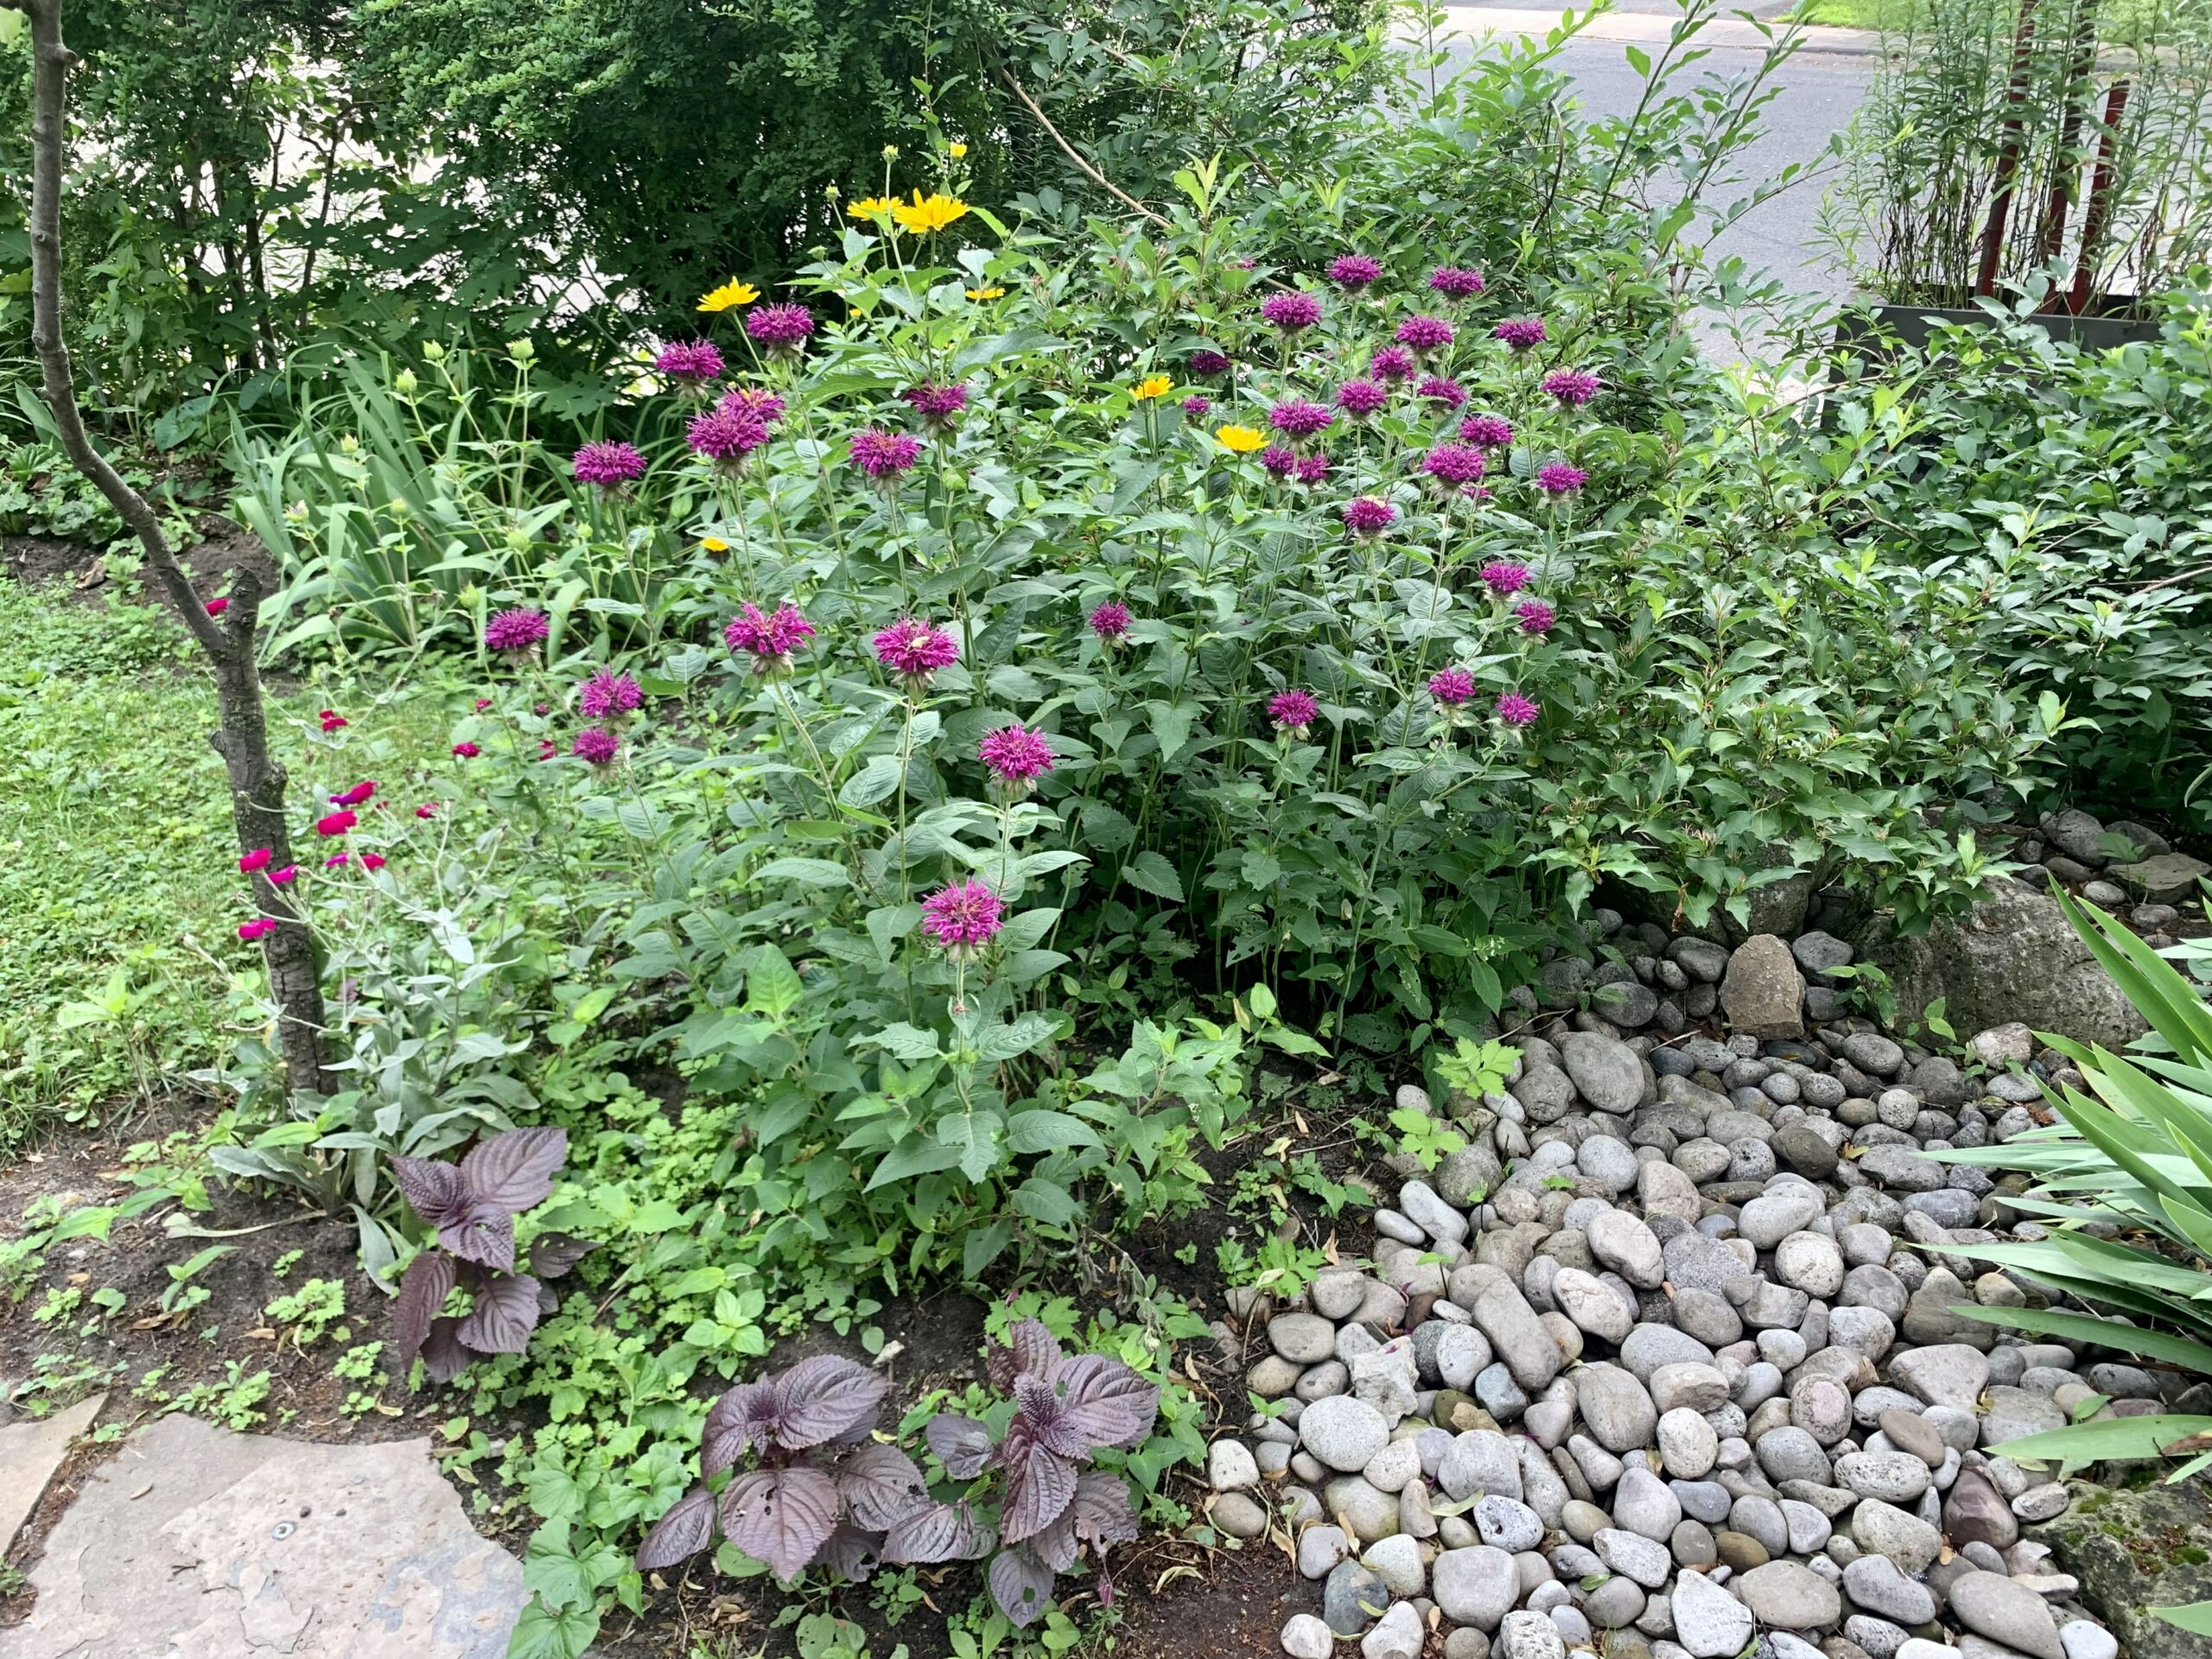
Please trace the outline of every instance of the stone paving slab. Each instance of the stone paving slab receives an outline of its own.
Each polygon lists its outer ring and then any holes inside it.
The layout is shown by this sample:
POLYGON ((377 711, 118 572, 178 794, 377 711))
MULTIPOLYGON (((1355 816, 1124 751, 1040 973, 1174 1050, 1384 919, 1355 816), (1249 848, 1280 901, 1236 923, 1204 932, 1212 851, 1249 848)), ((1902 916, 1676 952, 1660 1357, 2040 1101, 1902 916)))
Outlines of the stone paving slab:
POLYGON ((4 1555, 19 1529, 35 1510, 53 1477, 67 1456, 71 1443, 92 1425, 107 1396, 102 1393, 44 1420, 27 1420, 0 1429, 0 1557, 4 1555))
POLYGON ((473 1530, 454 1490, 436 1471, 427 1439, 357 1446, 314 1444, 234 1433, 185 1416, 168 1416, 132 1434, 54 1527, 30 1579, 37 1600, 25 1623, 0 1631, 0 1659, 259 1659, 280 1654, 306 1659, 502 1659, 527 1593, 518 1562, 473 1530))

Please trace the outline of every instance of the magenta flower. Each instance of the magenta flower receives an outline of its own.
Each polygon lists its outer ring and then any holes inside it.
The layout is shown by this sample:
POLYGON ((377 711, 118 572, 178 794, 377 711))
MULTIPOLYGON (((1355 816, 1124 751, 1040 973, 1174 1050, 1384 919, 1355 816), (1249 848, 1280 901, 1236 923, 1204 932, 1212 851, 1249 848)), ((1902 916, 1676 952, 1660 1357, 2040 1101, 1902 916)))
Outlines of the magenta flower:
POLYGON ((1514 614, 1519 618, 1521 632, 1540 636, 1548 633, 1555 625, 1555 614, 1552 606, 1540 600, 1531 599, 1515 607, 1514 614))
POLYGON ((1544 322, 1539 318, 1507 319, 1492 330, 1494 337, 1503 341, 1516 353, 1524 353, 1545 341, 1548 337, 1544 322))
POLYGON ((1370 359, 1370 373, 1376 378, 1386 381, 1394 381, 1410 378, 1415 372, 1416 365, 1412 353, 1402 346, 1392 346, 1379 349, 1370 359))
POLYGON ((323 862, 324 868, 334 868, 346 867, 351 861, 350 854, 341 851, 326 859, 323 862))
POLYGON ((1530 572, 1525 564, 1515 562, 1497 561, 1487 563, 1481 569, 1480 576, 1493 594, 1500 598, 1508 597, 1527 587, 1530 579, 1530 572))
POLYGON ((1455 382, 1446 378, 1432 376, 1423 379, 1416 389, 1416 395, 1424 399, 1441 404, 1446 410, 1456 410, 1467 401, 1467 393, 1455 382))
POLYGON ((1397 343, 1421 353, 1430 353, 1451 345, 1456 337, 1456 332, 1450 321, 1436 317, 1417 315, 1407 318, 1396 329, 1395 338, 1397 343))
POLYGON ((1460 423, 1458 435, 1462 442, 1489 449, 1508 448, 1513 441, 1513 428, 1504 418, 1489 413, 1467 416, 1460 423))
POLYGON ((1586 471, 1562 461, 1554 461, 1541 467, 1536 474, 1536 483, 1545 493, 1555 498, 1567 496, 1580 489, 1587 481, 1589 475, 1586 471))
POLYGON ((296 865, 289 865, 281 868, 270 871, 266 878, 274 885, 282 886, 289 884, 296 879, 298 873, 296 865))
POLYGON ((1354 254, 1338 257, 1328 268, 1327 275, 1330 281, 1344 289, 1354 291, 1363 289, 1379 280, 1383 273, 1380 263, 1369 256, 1354 254))
POLYGON ((1518 728, 1530 725, 1539 717, 1540 710, 1538 704, 1518 693, 1508 691, 1498 698, 1496 707, 1497 717, 1509 727, 1518 728))
POLYGON ((746 386, 734 388, 724 393, 716 408, 723 412, 752 416, 765 425, 772 425, 784 416, 786 408, 785 400, 781 395, 765 388, 746 386))
POLYGON ((580 688, 578 709, 586 719, 602 720, 638 709, 643 698, 639 683, 631 676, 602 667, 591 675, 580 688))
POLYGON ((1290 689, 1274 694, 1268 705, 1268 715, 1280 734, 1300 739, 1305 738, 1319 714, 1318 703, 1311 694, 1302 690, 1290 689))
POLYGON ((719 349, 709 340, 672 343, 664 347, 654 359, 653 367, 686 393, 697 395, 724 372, 725 364, 719 349))
POLYGON ((238 867, 242 874, 252 874, 266 868, 273 858, 272 849, 266 848, 254 849, 241 856, 238 861, 238 867))
POLYGON ((262 917, 240 925, 237 930, 238 936, 241 940, 248 942, 257 941, 275 931, 278 925, 275 918, 262 917))
POLYGON ((1346 502, 1341 512, 1348 531, 1355 536, 1369 538, 1379 536, 1397 518, 1397 509, 1389 502, 1378 497, 1361 496, 1346 502))
POLYGON ((966 385, 925 382, 906 389, 899 396, 910 404, 926 428, 937 433, 950 432, 967 404, 969 395, 966 385))
POLYGON ((1024 796, 1034 791, 1037 778, 1053 769, 1053 753, 1044 732, 1028 730, 1018 723, 990 732, 981 741, 977 754, 990 773, 992 784, 1013 795, 1024 796))
POLYGON ((925 898, 921 904, 923 931, 957 961, 974 956, 998 935, 1003 925, 1003 906, 998 895, 982 880, 972 878, 956 882, 925 898))
POLYGON ((608 494, 620 493, 645 473, 647 462, 640 451, 627 442, 602 441, 585 444, 575 453, 572 461, 572 474, 578 482, 595 486, 608 494))
POLYGON ((1565 408, 1580 408, 1592 400, 1602 388, 1599 378, 1592 372, 1561 369, 1547 373, 1541 381, 1541 389, 1565 408))
POLYGON ((319 835, 327 838, 344 835, 356 826, 359 821, 357 816, 352 810, 342 810, 319 817, 315 826, 319 835))
POLYGON ((913 467, 921 452, 921 441, 911 434, 887 432, 868 427, 853 435, 849 447, 851 461, 878 484, 894 485, 900 475, 913 467))
POLYGON ((1357 378, 1345 382, 1338 390, 1334 401, 1353 419, 1363 419, 1375 414, 1388 405, 1389 393, 1385 387, 1373 379, 1357 378))
POLYGON ((474 759, 481 754, 480 746, 470 741, 461 741, 452 746, 451 753, 454 757, 463 759, 474 759))
MULTIPOLYGON (((550 637, 550 620, 543 612, 529 607, 514 607, 497 613, 486 623, 483 637, 486 648, 512 655, 528 652, 550 637)), ((324 729, 331 729, 327 717, 324 729)))
POLYGON ((1094 633, 1109 646, 1119 644, 1129 632, 1131 616, 1127 606, 1117 601, 1109 601, 1100 604, 1090 613, 1088 623, 1094 633))
POLYGON ((1277 404, 1269 411, 1268 423, 1271 427, 1301 442, 1316 435, 1332 423, 1334 416, 1326 407, 1304 399, 1290 398, 1277 404))
POLYGON ((1446 442, 1434 446, 1422 457, 1421 468, 1430 478, 1450 491, 1477 482, 1484 476, 1488 466, 1482 450, 1469 445, 1446 442))
POLYGON ((1213 378, 1226 372, 1231 365, 1230 358, 1219 351, 1210 347, 1203 347, 1193 351, 1188 359, 1188 372, 1193 378, 1213 378))
POLYGON ((205 601, 204 611, 209 617, 220 617, 228 610, 231 601, 227 596, 219 596, 205 601))
POLYGON ((916 690, 926 686, 935 671, 958 660, 959 647, 949 632, 908 615, 874 635, 873 646, 879 663, 904 677, 916 690))
POLYGON ((1325 480, 1329 469, 1329 460, 1325 454, 1316 452, 1298 457, 1294 468, 1294 476, 1300 482, 1309 485, 1318 485, 1325 480))
POLYGON ((1262 303, 1261 315, 1267 322, 1286 334, 1294 334, 1318 323, 1322 315, 1320 302, 1314 296, 1302 291, 1288 291, 1271 295, 1262 303))
POLYGON ((810 310, 801 303, 779 303, 759 307, 745 314, 744 326, 748 335, 773 355, 796 354, 813 332, 816 324, 810 310))
POLYGON ((1193 395, 1182 400, 1181 408, 1186 417, 1192 420, 1203 419, 1210 411, 1212 406, 1211 401, 1205 397, 1193 395))
POLYGON ((696 415, 687 425, 687 442, 693 451, 709 461, 715 471, 727 476, 742 473, 750 454, 770 440, 766 422, 752 411, 733 406, 727 397, 715 409, 696 415))
POLYGON ((1289 480, 1298 470, 1300 458, 1294 450, 1282 446, 1271 445, 1262 451, 1259 459, 1263 468, 1278 480, 1289 480))
POLYGON ((1427 690, 1437 702, 1448 708, 1457 708, 1469 702, 1475 696, 1476 687, 1472 675, 1465 670, 1455 667, 1443 670, 1430 677, 1427 683, 1427 690))
POLYGON ((613 733, 596 728, 588 728, 578 734, 573 741, 570 753, 594 766, 604 766, 613 763, 620 753, 620 741, 613 733))
POLYGON ((1462 300, 1481 295, 1484 290, 1484 281, 1480 272, 1463 268, 1442 267, 1433 271, 1428 280, 1429 288, 1450 299, 1462 300))
POLYGON ((796 606, 787 601, 781 603, 772 615, 765 614, 752 602, 744 603, 741 614, 727 624, 724 633, 726 645, 733 653, 746 652, 754 657, 754 673, 767 677, 789 671, 792 652, 806 639, 814 637, 816 631, 796 606))
POLYGON ((354 807, 364 804, 375 795, 378 786, 374 780, 363 780, 346 791, 333 794, 328 798, 332 804, 342 807, 354 807))

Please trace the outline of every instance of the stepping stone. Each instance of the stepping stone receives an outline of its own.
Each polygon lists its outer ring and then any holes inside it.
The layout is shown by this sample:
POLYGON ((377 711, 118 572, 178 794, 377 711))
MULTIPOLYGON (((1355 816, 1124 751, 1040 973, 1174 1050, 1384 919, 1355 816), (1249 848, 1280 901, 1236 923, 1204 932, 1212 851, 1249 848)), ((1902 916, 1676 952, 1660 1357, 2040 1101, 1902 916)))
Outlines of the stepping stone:
POLYGON ((104 1392, 46 1419, 23 1421, 0 1429, 0 1555, 5 1555, 16 1534, 38 1505, 52 1478, 65 1459, 71 1442, 92 1426, 105 1400, 104 1392))
POLYGON ((454 1491, 436 1471, 428 1439, 372 1445, 320 1445, 236 1433, 178 1414, 142 1428, 96 1473, 51 1532, 29 1580, 37 1598, 25 1622, 0 1630, 0 1659, 53 1659, 64 1655, 157 1653, 213 1659, 269 1652, 321 1659, 505 1659, 510 1634, 528 1597, 518 1561, 472 1529, 454 1491))

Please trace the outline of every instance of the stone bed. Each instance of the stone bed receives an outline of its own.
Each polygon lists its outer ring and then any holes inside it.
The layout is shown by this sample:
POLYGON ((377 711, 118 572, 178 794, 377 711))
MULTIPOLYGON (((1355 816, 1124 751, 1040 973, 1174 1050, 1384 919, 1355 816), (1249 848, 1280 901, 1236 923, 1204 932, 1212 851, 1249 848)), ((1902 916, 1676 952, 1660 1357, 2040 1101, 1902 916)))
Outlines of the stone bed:
MULTIPOLYGON (((1236 1299, 1249 1389, 1270 1406, 1210 1451, 1211 1518, 1240 1538, 1286 1524, 1322 1611, 1291 1617, 1281 1643, 1297 1659, 1322 1659, 1356 1637, 1363 1659, 1559 1659, 1573 1649, 1660 1659, 2114 1659, 2117 1639, 2078 1605, 2078 1583, 2022 1528, 2065 1510, 2070 1489, 2004 1456, 2006 1441, 2066 1425, 2078 1402, 2107 1395, 2106 1414, 2162 1411, 2160 1379, 2129 1363, 1961 1317, 1953 1306, 2039 1302, 2038 1292, 1973 1258, 1975 1243, 2038 1232, 2003 1202, 2024 1179, 1930 1159, 1928 1149, 1999 1143, 2049 1117, 2040 1090, 2066 1065, 2018 1025, 1974 1034, 1967 1071, 1841 1014, 1836 978, 1852 948, 1827 934, 1751 937, 1734 950, 1599 913, 1608 983, 1546 982, 1548 1001, 1567 989, 1581 1011, 1537 1014, 1507 1092, 1452 1104, 1471 1143, 1376 1213, 1372 1269, 1332 1269, 1288 1306, 1236 1299), (1730 1031, 1728 1039, 1633 1030, 1662 1018, 1660 1004, 1730 1031)), ((1406 1088, 1397 1103, 1433 1110, 1422 1090, 1406 1088)))

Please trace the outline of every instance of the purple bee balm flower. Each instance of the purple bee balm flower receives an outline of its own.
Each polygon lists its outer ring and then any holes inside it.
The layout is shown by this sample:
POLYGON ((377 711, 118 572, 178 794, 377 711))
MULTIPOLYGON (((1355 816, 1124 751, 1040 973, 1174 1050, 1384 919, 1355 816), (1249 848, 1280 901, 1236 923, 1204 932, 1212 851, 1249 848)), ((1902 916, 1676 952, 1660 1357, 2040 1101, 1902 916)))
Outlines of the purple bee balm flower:
POLYGON ((912 467, 922 451, 920 441, 911 434, 893 434, 868 427, 853 435, 849 447, 850 461, 877 482, 894 482, 899 475, 912 467))
POLYGON ((1428 280, 1429 288, 1450 299, 1462 300, 1481 295, 1484 290, 1484 280, 1480 273, 1471 270, 1443 266, 1433 271, 1428 280))
POLYGON ((580 732, 572 742, 571 753, 595 766, 604 766, 613 763, 620 753, 620 741, 615 734, 593 727, 580 732))
POLYGON ((878 661, 918 687, 926 685, 935 671, 958 660, 958 645, 948 632, 910 615, 874 635, 873 645, 878 661))
POLYGON ((1495 415, 1477 414, 1465 417, 1459 428, 1459 436, 1463 442, 1486 448, 1500 448, 1509 447, 1513 440, 1513 429, 1509 422, 1495 415))
POLYGON ((1295 474, 1300 460, 1296 452, 1286 447, 1271 445, 1262 451, 1259 459, 1263 468, 1276 478, 1286 480, 1295 474))
POLYGON ((1580 489, 1587 481, 1589 475, 1586 471, 1564 462, 1556 461, 1547 464, 1536 474, 1536 483, 1545 493, 1556 498, 1567 496, 1580 489))
POLYGON ((989 733, 981 741, 977 754, 990 773, 992 784, 1015 797, 1032 793, 1040 775, 1053 769, 1053 754, 1044 732, 1029 730, 1017 723, 989 733))
POLYGON ((1318 485, 1325 480, 1329 469, 1329 460, 1325 454, 1317 452, 1298 457, 1294 470, 1294 475, 1300 482, 1310 485, 1318 485))
POLYGON ((1268 705, 1268 715, 1280 733, 1296 738, 1304 738, 1319 715, 1318 704, 1311 694, 1302 690, 1290 689, 1274 694, 1268 705))
POLYGON ((1326 407, 1304 399, 1292 398, 1277 404, 1269 411, 1268 423, 1271 427, 1296 440, 1302 441, 1316 435, 1333 423, 1333 415, 1326 407))
POLYGON ((817 632, 796 606, 786 600, 771 616, 749 601, 743 605, 741 614, 728 624, 724 632, 726 645, 733 653, 744 652, 754 657, 754 671, 765 677, 789 671, 792 652, 817 632))
POLYGON ((969 392, 964 384, 944 385, 927 382, 906 389, 900 394, 931 429, 940 432, 950 431, 967 405, 969 392))
POLYGON ((720 406, 696 416, 687 425, 686 441, 693 451, 709 461, 718 473, 732 475, 743 472, 751 452, 769 442, 767 424, 755 413, 729 406, 727 398, 720 406))
POLYGON ((1356 291, 1366 288, 1379 280, 1382 274, 1382 268, 1374 258, 1363 255, 1348 255, 1338 258, 1329 266, 1327 274, 1330 281, 1344 289, 1356 291))
POLYGON ((1540 600, 1531 599, 1516 607, 1514 613, 1520 620, 1521 632, 1540 636, 1548 633, 1555 625, 1555 614, 1552 606, 1540 600))
POLYGON ((1188 372, 1193 378, 1213 378, 1226 372, 1231 365, 1230 359, 1219 351, 1210 347, 1202 347, 1192 352, 1188 359, 1188 372))
POLYGON ((1100 639, 1109 646, 1118 644, 1129 632, 1131 616, 1126 605, 1116 601, 1102 602, 1090 613, 1088 620, 1089 626, 1100 639))
POLYGON ((1436 317, 1417 315, 1406 318, 1394 334, 1396 342, 1417 353, 1430 353, 1448 346, 1456 339, 1456 332, 1450 321, 1436 317))
POLYGON ((1370 372, 1374 378, 1385 381, 1395 381, 1410 378, 1416 371, 1416 365, 1412 353, 1402 346, 1391 346, 1377 350, 1370 359, 1370 372))
POLYGON ((957 960, 976 955, 1001 931, 1003 922, 1002 902, 987 884, 973 878, 957 882, 926 897, 922 902, 922 926, 924 933, 957 960))
POLYGON ((1517 353, 1526 353, 1546 340, 1548 337, 1544 323, 1540 318, 1507 319, 1492 330, 1494 337, 1503 341, 1517 353))
POLYGON ((1432 479, 1451 490, 1478 481, 1485 474, 1487 464, 1482 451, 1471 446, 1451 442, 1434 445, 1422 458, 1421 469, 1432 479))
POLYGON ((618 493, 641 476, 646 468, 646 459, 634 446, 624 442, 601 441, 585 444, 575 452, 572 462, 573 476, 581 483, 594 486, 607 493, 618 493))
POLYGON ((1387 405, 1389 393, 1383 385, 1372 379, 1357 378, 1345 382, 1338 390, 1334 401, 1353 419, 1363 419, 1378 412, 1387 405))
POLYGON ((1397 509, 1389 502, 1378 497, 1362 496, 1347 502, 1341 512, 1344 523, 1350 533, 1363 537, 1373 537, 1381 535, 1397 518, 1397 509))
POLYGON ((779 303, 759 307, 747 313, 743 322, 747 333, 755 342, 778 355, 796 353, 814 331, 815 321, 808 308, 799 303, 779 303))
POLYGON ((550 634, 550 622, 544 613, 531 607, 517 607, 499 612, 489 620, 484 630, 484 643, 490 650, 513 654, 526 652, 546 640, 550 634))
POLYGON ((1468 395, 1457 383, 1446 378, 1432 376, 1423 379, 1416 389, 1416 395, 1424 399, 1439 404, 1449 410, 1455 410, 1466 402, 1468 395))
POLYGON ((1476 686, 1471 674, 1460 668, 1447 668, 1433 676, 1427 682, 1427 690, 1436 702, 1449 708, 1456 708, 1469 702, 1475 695, 1476 686))
POLYGON ((1180 406, 1186 417, 1192 420, 1203 419, 1210 411, 1212 406, 1210 399, 1201 396, 1193 395, 1184 399, 1180 406))
POLYGON ((709 340, 672 343, 664 347, 654 359, 655 370, 688 392, 698 393, 723 373, 725 366, 720 350, 709 340))
POLYGON ((1537 703, 1516 692, 1506 692, 1498 698, 1496 708, 1498 718, 1510 727, 1516 728, 1524 728, 1535 722, 1539 716, 1540 709, 1537 703))
POLYGON ((636 710, 641 704, 642 690, 639 682, 629 675, 602 667, 588 678, 580 689, 578 708, 586 719, 601 720, 636 710))
POLYGON ((1293 334, 1313 326, 1320 320, 1322 309, 1319 301, 1313 295, 1301 291, 1288 291, 1271 295, 1262 303, 1260 313, 1266 321, 1284 334, 1293 334))
POLYGON ((1526 588, 1530 581, 1530 572, 1526 565, 1516 562, 1496 561, 1482 566, 1480 578, 1495 595, 1500 598, 1507 597, 1526 588))
POLYGON ((1547 373, 1541 381, 1541 389, 1566 408, 1580 408, 1592 400, 1602 388, 1599 378, 1592 372, 1560 369, 1547 373))
POLYGON ((765 388, 746 386, 734 388, 724 393, 716 406, 719 411, 752 416, 765 425, 772 425, 785 414, 786 405, 784 397, 765 388))

